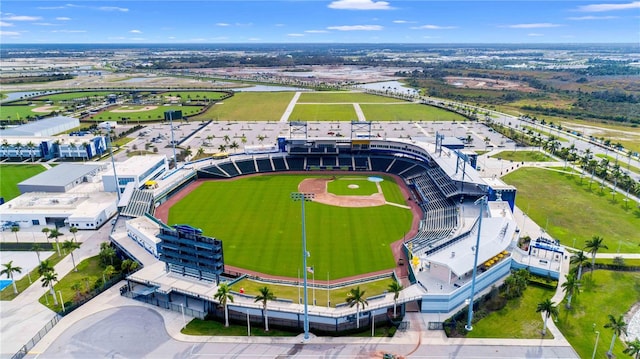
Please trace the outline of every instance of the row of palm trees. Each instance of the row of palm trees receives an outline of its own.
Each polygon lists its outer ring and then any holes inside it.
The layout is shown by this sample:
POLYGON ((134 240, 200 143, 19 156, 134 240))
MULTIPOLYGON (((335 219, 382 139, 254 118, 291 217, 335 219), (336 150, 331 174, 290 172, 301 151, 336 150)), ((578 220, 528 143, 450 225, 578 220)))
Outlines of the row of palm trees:
MULTIPOLYGON (((346 300, 350 307, 356 306, 356 327, 359 328, 360 307, 364 308, 368 303, 365 296, 365 290, 361 290, 359 286, 349 290, 346 300)), ((225 321, 225 327, 229 327, 228 308, 226 304, 235 302, 230 287, 226 282, 219 285, 214 297, 224 309, 225 321)), ((268 301, 272 301, 277 299, 275 295, 268 286, 264 286, 258 289, 258 293, 254 298, 254 302, 261 302, 263 315, 265 324, 265 331, 269 331, 267 309, 268 301)), ((388 287, 389 292, 394 294, 394 312, 393 316, 396 317, 397 300, 403 287, 399 282, 393 281, 388 287)))

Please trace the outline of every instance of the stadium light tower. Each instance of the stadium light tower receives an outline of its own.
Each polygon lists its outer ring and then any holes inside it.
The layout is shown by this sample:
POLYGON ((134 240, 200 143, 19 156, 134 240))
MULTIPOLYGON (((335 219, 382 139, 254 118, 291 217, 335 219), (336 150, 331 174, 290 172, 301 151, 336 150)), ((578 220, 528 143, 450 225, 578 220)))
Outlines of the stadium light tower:
POLYGON ((309 254, 306 247, 306 239, 305 216, 305 202, 314 200, 314 193, 309 193, 293 192, 290 197, 295 201, 301 201, 302 225, 302 246, 303 268, 303 286, 304 308, 304 339, 305 341, 309 339, 309 331, 308 308, 307 281, 307 258, 309 254))
POLYGON ((106 127, 107 133, 107 138, 108 142, 107 145, 109 150, 114 176, 115 185, 118 201, 119 202, 121 197, 120 194, 118 177, 117 176, 115 164, 113 155, 112 146, 112 142, 109 133, 111 131, 111 127, 109 123, 108 122, 106 127))
POLYGON ((478 223, 478 230, 475 247, 474 265, 473 267, 472 278, 471 291, 469 299, 468 314, 468 321, 464 328, 468 331, 472 331, 473 327, 472 326, 473 309, 475 286, 477 272, 479 248, 481 232, 481 227, 484 207, 486 206, 487 200, 487 196, 485 195, 476 201, 475 204, 480 204, 480 211, 478 223))

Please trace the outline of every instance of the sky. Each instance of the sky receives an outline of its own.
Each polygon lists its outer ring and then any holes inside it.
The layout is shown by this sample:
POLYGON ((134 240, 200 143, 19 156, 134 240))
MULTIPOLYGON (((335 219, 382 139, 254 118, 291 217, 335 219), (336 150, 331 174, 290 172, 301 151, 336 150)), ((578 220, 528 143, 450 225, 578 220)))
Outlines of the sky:
POLYGON ((0 44, 19 43, 286 43, 631 43, 640 44, 640 1, 518 0, 505 1, 413 0, 407 1, 383 0, 264 0, 260 1, 230 0, 158 0, 112 1, 77 0, 62 1, 36 0, 2 0, 0 11, 0 44))

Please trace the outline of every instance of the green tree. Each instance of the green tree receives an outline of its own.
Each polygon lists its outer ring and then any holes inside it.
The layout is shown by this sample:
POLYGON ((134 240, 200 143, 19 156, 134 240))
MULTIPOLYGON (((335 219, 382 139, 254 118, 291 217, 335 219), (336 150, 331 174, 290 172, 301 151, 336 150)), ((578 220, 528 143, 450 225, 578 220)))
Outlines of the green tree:
POLYGON ((607 353, 608 357, 611 357, 616 337, 617 337, 623 334, 627 335, 627 324, 624 320, 623 316, 621 315, 616 319, 613 315, 609 314, 608 317, 608 323, 604 325, 605 328, 609 328, 613 331, 613 335, 611 343, 609 349, 607 353))
POLYGON ((81 282, 75 282, 71 285, 71 289, 75 291, 75 299, 78 300, 79 300, 81 296, 82 284, 81 282))
POLYGON ((58 306, 58 303, 53 286, 56 281, 58 280, 57 275, 53 269, 52 270, 44 272, 41 279, 43 288, 44 287, 49 287, 50 293, 52 296, 54 301, 54 305, 58 306))
POLYGON ((36 253, 39 264, 41 262, 40 255, 40 251, 42 250, 41 246, 37 243, 36 243, 32 245, 31 250, 32 251, 34 251, 36 253))
POLYGON ((573 295, 576 295, 580 293, 580 282, 573 273, 565 275, 566 280, 561 286, 563 290, 567 295, 567 299, 566 308, 569 309, 571 308, 571 302, 573 295))
POLYGON ((542 335, 544 336, 546 335, 547 321, 550 316, 557 317, 559 312, 557 307, 554 302, 553 302, 548 298, 541 302, 537 304, 536 312, 543 312, 544 316, 542 335))
POLYGON ((76 273, 77 271, 74 255, 73 252, 74 250, 80 248, 80 244, 76 242, 69 240, 65 240, 67 241, 64 241, 62 246, 65 251, 67 251, 68 250, 70 254, 72 259, 73 269, 76 273))
POLYGON ((222 283, 218 286, 218 290, 214 296, 215 300, 216 298, 224 308, 225 322, 225 327, 229 326, 228 314, 227 301, 234 302, 233 296, 227 283, 222 283))
POLYGON ((48 235, 50 231, 50 229, 46 227, 45 227, 40 231, 44 234, 47 241, 47 243, 49 243, 49 239, 48 235))
POLYGON ((75 242, 77 242, 76 237, 76 233, 78 232, 78 228, 74 226, 71 226, 69 230, 69 231, 73 236, 74 243, 75 242))
POLYGON ((394 306, 393 315, 395 319, 396 315, 397 300, 403 288, 401 284, 396 281, 394 281, 388 285, 388 288, 389 292, 394 294, 394 306))
POLYGON ((122 261, 121 266, 121 270, 127 274, 137 269, 139 265, 138 262, 135 261, 130 259, 126 259, 122 261))
POLYGON ((13 288, 14 290, 14 294, 18 295, 18 291, 14 278, 14 273, 20 273, 22 272, 22 268, 18 266, 13 266, 13 261, 10 261, 2 265, 4 268, 0 271, 0 275, 6 275, 8 279, 12 281, 13 288))
POLYGON ((603 243, 604 239, 598 236, 593 236, 591 240, 587 240, 585 244, 585 249, 588 249, 588 252, 591 254, 592 258, 591 268, 591 272, 593 272, 595 265, 595 261, 596 255, 599 250, 603 248, 608 250, 608 247, 603 243))
POLYGON ((627 342, 627 346, 623 351, 623 353, 627 354, 636 359, 640 359, 640 339, 635 338, 637 339, 634 340, 629 342, 627 342))
POLYGON ((18 242, 18 236, 17 234, 20 230, 20 226, 12 226, 11 229, 11 233, 12 231, 15 235, 16 241, 17 244, 18 242))
POLYGON ((60 247, 58 239, 58 237, 64 235, 56 228, 50 230, 48 235, 50 239, 51 238, 55 239, 58 255, 61 255, 60 251, 60 247))
POLYGON ((362 291, 359 286, 351 289, 347 295, 346 301, 350 307, 356 306, 356 318, 357 328, 359 328, 359 319, 360 305, 364 306, 369 304, 368 303, 364 296, 366 291, 362 291))
POLYGON ((573 264, 578 265, 578 269, 577 280, 581 280, 582 272, 583 265, 588 262, 588 257, 584 254, 584 250, 579 252, 571 256, 570 263, 573 264))
POLYGON ((102 242, 100 245, 100 251, 98 255, 103 265, 105 265, 109 264, 113 265, 113 260, 116 256, 116 252, 115 249, 110 246, 109 242, 102 242))
POLYGON ((51 271, 54 269, 52 265, 48 259, 44 259, 46 260, 41 261, 38 266, 38 272, 40 276, 44 275, 44 273, 51 271))
POLYGON ((266 286, 259 288, 259 294, 255 296, 255 302, 262 302, 263 308, 263 313, 265 324, 265 331, 269 331, 268 323, 268 319, 267 306, 269 300, 275 300, 276 298, 273 292, 266 286))

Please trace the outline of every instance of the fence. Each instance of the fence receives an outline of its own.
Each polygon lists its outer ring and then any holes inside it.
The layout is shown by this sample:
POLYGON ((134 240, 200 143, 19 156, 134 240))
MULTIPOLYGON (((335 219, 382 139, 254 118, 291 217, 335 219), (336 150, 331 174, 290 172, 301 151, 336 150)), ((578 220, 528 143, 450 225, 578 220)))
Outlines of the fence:
POLYGON ((47 323, 35 336, 19 349, 19 351, 12 356, 11 359, 20 359, 26 356, 31 349, 60 321, 62 317, 59 315, 57 315, 47 323))
MULTIPOLYGON (((324 289, 333 289, 340 288, 353 285, 388 278, 392 278, 397 281, 397 277, 395 276, 395 272, 389 272, 367 277, 360 278, 346 281, 331 283, 327 284, 319 283, 315 283, 315 284, 308 280, 308 287, 312 287, 324 289)), ((266 283, 289 285, 293 286, 297 286, 301 285, 301 280, 289 280, 277 279, 265 278, 254 276, 247 275, 247 278, 250 279, 266 283)))

